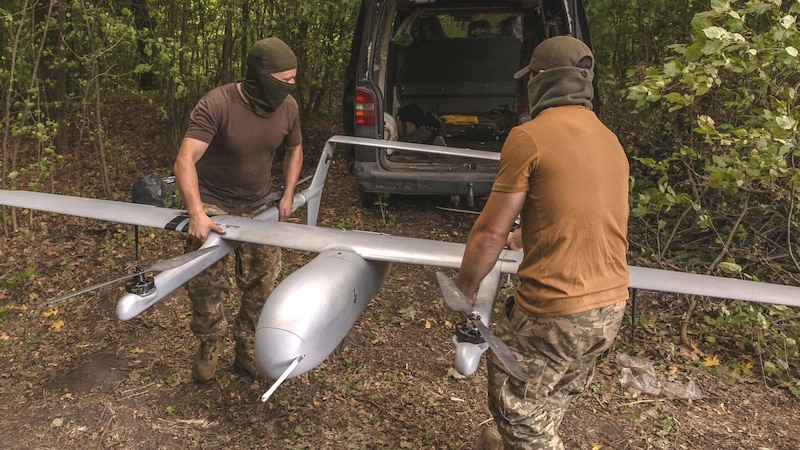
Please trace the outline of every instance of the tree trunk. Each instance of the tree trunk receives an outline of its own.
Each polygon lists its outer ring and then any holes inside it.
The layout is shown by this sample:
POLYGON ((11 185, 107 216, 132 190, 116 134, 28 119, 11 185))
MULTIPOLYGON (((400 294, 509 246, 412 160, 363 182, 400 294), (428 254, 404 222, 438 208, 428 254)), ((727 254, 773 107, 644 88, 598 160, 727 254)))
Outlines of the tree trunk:
MULTIPOLYGON (((134 20, 134 24, 138 32, 137 41, 137 49, 139 57, 143 63, 150 63, 151 57, 146 54, 146 44, 142 36, 142 31, 146 29, 154 30, 150 16, 148 4, 146 0, 131 0, 129 4, 134 20)), ((138 82, 138 86, 140 90, 151 90, 155 89, 155 74, 151 71, 137 74, 138 82)))
POLYGON ((231 66, 233 43, 233 32, 232 28, 233 14, 232 10, 226 8, 225 17, 224 36, 219 66, 216 79, 216 84, 221 85, 229 83, 233 81, 231 66))
POLYGON ((63 155, 68 153, 69 149, 69 124, 67 112, 69 108, 69 100, 67 94, 67 76, 65 42, 68 24, 67 17, 67 11, 68 5, 63 2, 58 2, 56 7, 57 20, 58 26, 56 43, 54 52, 56 64, 54 72, 55 84, 53 99, 56 105, 54 109, 54 119, 58 125, 55 143, 56 152, 63 155))
POLYGON ((240 70, 240 77, 244 78, 246 74, 246 66, 245 62, 248 51, 253 42, 248 42, 249 32, 248 27, 250 12, 250 5, 249 0, 242 0, 241 5, 241 11, 242 15, 240 25, 242 31, 240 38, 240 53, 242 62, 240 70))
MULTIPOLYGON (((106 198, 111 198, 111 189, 105 148, 103 119, 102 110, 102 98, 100 86, 99 50, 96 46, 95 35, 96 30, 95 28, 96 22, 91 20, 86 20, 86 27, 89 55, 91 59, 91 79, 87 88, 87 94, 90 89, 94 91, 93 108, 94 106, 94 122, 89 128, 92 132, 97 152, 98 162, 102 178, 104 194, 106 198)), ((87 95, 85 101, 90 101, 91 96, 87 95)))

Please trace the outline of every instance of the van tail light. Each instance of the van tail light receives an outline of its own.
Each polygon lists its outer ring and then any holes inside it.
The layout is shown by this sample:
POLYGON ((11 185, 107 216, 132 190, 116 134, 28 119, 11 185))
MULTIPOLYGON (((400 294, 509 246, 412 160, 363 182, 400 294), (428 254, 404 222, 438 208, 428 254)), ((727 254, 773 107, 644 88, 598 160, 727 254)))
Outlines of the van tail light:
POLYGON ((361 88, 357 88, 355 94, 355 126, 376 126, 376 98, 374 93, 367 89, 361 88))

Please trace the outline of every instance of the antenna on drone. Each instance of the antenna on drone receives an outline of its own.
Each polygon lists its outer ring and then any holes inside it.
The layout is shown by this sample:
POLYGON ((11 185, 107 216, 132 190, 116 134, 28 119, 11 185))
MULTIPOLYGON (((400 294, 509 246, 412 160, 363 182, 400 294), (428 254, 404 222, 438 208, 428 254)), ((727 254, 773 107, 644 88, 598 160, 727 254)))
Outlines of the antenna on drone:
POLYGON ((287 368, 273 384, 269 389, 269 390, 262 395, 261 400, 262 402, 266 402, 282 383, 294 370, 300 362, 301 362, 305 355, 299 355, 293 360, 287 368))

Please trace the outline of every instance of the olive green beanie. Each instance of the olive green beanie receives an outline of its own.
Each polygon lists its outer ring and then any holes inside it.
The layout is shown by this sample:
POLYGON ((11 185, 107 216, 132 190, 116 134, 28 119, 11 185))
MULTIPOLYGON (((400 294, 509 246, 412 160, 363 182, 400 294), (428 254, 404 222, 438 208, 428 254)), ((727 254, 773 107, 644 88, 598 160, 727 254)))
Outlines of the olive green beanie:
POLYGON ((249 51, 247 57, 247 69, 246 76, 242 83, 242 89, 249 102, 250 106, 254 113, 262 117, 269 118, 294 89, 295 85, 276 79, 272 74, 297 68, 297 60, 295 54, 287 44, 275 37, 270 37, 256 42, 249 51))

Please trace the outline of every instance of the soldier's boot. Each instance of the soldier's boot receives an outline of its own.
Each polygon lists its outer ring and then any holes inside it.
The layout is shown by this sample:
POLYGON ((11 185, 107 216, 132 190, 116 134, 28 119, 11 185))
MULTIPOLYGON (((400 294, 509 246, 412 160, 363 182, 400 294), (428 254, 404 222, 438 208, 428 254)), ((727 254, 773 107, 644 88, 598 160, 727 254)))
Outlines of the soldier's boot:
POLYGON ((213 340, 211 341, 201 341, 192 366, 192 376, 195 383, 205 383, 213 378, 218 364, 218 356, 220 344, 220 340, 213 340))
POLYGON ((479 438, 476 450, 503 450, 504 446, 503 441, 496 427, 490 425, 484 429, 479 438))
POLYGON ((235 348, 235 355, 234 370, 240 373, 246 374, 255 380, 262 381, 268 380, 264 374, 260 372, 255 363, 254 358, 254 347, 253 342, 236 339, 235 348))

